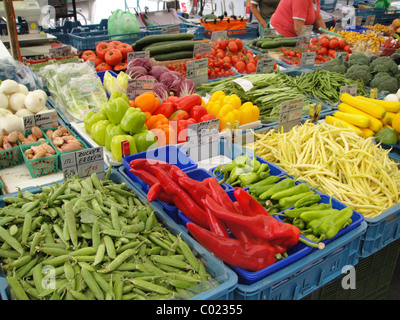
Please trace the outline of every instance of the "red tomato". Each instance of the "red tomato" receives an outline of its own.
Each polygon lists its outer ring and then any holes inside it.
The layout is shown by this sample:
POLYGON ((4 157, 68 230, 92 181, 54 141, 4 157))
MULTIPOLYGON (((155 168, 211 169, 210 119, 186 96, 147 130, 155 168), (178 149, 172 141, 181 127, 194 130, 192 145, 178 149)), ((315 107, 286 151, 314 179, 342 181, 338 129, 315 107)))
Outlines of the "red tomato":
POLYGON ((243 48, 243 44, 242 40, 237 38, 237 39, 234 40, 234 41, 236 44, 238 48, 238 49, 242 49, 243 48))
POLYGON ((101 58, 95 55, 90 57, 86 60, 89 61, 93 61, 95 65, 96 68, 99 64, 100 64, 104 62, 105 61, 101 58))
POLYGON ((322 47, 321 49, 317 50, 317 53, 320 55, 325 55, 329 52, 328 51, 326 47, 322 47))
POLYGON ((120 63, 115 66, 114 67, 114 71, 122 71, 126 70, 128 65, 127 64, 126 62, 122 62, 120 63))
POLYGON ((109 44, 105 42, 100 42, 96 47, 96 53, 100 58, 104 59, 105 53, 113 47, 109 44))
POLYGON ((244 62, 242 61, 238 61, 235 65, 235 67, 239 73, 243 73, 245 70, 246 66, 244 62))
POLYGON ((329 49, 328 52, 328 56, 334 58, 335 58, 336 52, 335 50, 331 49, 329 49))
POLYGON ((248 74, 252 74, 252 73, 256 72, 256 68, 255 64, 251 63, 248 63, 246 66, 246 71, 248 74))
POLYGON ((104 62, 100 64, 96 67, 96 70, 97 72, 109 70, 112 70, 112 66, 108 65, 108 64, 104 62))
POLYGON ((125 43, 121 43, 115 48, 120 51, 123 57, 123 60, 126 60, 129 52, 133 52, 133 49, 131 45, 125 43))
POLYGON ((87 50, 83 52, 81 56, 81 58, 85 61, 86 61, 91 57, 95 57, 96 55, 94 51, 90 50, 87 50))
POLYGON ((339 40, 339 48, 343 49, 346 45, 346 43, 344 39, 342 38, 340 39, 339 40))
POLYGON ((319 39, 318 41, 318 38, 314 37, 312 38, 311 39, 311 43, 316 44, 314 43, 318 43, 319 39))
POLYGON ((320 40, 320 44, 321 46, 326 48, 327 47, 329 46, 329 40, 326 38, 321 38, 320 40))
POLYGON ((228 49, 232 52, 237 52, 239 49, 238 44, 237 46, 236 42, 230 42, 228 45, 228 49))
POLYGON ((353 52, 352 51, 349 45, 347 45, 342 49, 345 51, 349 53, 353 52))
POLYGON ((108 50, 105 54, 104 59, 106 63, 112 66, 116 66, 118 64, 122 62, 123 57, 121 53, 118 49, 110 49, 112 50, 108 50))
POLYGON ((108 43, 113 46, 115 48, 116 48, 123 43, 121 41, 113 40, 108 43))
POLYGON ((223 50, 225 50, 226 49, 228 45, 228 41, 226 39, 222 39, 224 40, 219 41, 219 47, 223 50))
POLYGON ((338 40, 334 39, 331 39, 329 42, 329 46, 331 49, 335 49, 337 48, 339 44, 338 40))
POLYGON ((223 62, 226 63, 230 64, 231 62, 231 58, 227 56, 226 55, 223 59, 223 62))

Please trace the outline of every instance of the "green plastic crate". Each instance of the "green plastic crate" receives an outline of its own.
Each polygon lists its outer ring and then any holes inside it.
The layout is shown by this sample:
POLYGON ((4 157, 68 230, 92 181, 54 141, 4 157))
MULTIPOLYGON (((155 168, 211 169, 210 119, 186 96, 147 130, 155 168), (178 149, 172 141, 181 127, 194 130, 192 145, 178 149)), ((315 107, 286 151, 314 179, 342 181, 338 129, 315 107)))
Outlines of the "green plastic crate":
POLYGON ((23 157, 19 146, 18 145, 14 147, 9 149, 3 150, 0 151, 0 170, 3 169, 16 166, 24 162, 23 157))
MULTIPOLYGON (((26 145, 19 145, 24 161, 27 166, 29 171, 32 178, 40 177, 41 176, 46 175, 57 172, 59 167, 59 155, 57 149, 55 155, 32 160, 27 159, 24 152, 32 146, 38 146, 43 142, 37 142, 32 144, 26 145)), ((50 146, 51 145, 50 141, 46 139, 50 146)))
POLYGON ((356 285, 355 289, 342 289, 342 279, 347 275, 341 276, 304 298, 304 300, 385 300, 388 293, 400 250, 400 240, 396 240, 375 253, 365 258, 361 258, 355 267, 356 285))

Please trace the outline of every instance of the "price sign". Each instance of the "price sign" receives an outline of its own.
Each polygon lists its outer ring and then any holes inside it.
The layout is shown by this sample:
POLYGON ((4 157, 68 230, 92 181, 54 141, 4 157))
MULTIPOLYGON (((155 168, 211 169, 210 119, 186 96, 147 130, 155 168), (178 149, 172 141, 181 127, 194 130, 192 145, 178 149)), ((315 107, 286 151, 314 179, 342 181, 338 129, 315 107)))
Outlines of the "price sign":
POLYGON ((300 36, 297 42, 296 47, 301 48, 307 48, 310 41, 313 25, 304 25, 301 32, 300 36))
POLYGON ((366 20, 365 25, 370 26, 374 25, 375 17, 375 15, 371 15, 367 16, 366 20))
POLYGON ((59 55, 66 55, 71 52, 71 45, 65 45, 63 46, 52 48, 49 49, 49 53, 56 56, 59 55))
POLYGON ((227 37, 227 32, 226 30, 224 31, 212 31, 211 38, 211 42, 219 41, 227 37))
POLYGON ((265 58, 267 59, 262 59, 257 61, 256 73, 258 74, 262 74, 270 72, 274 71, 273 70, 274 64, 274 60, 271 58, 265 58))
POLYGON ((128 63, 131 59, 138 58, 149 58, 150 56, 150 55, 149 51, 137 51, 135 52, 129 52, 127 56, 127 59, 128 63))
POLYGON ((277 33, 276 34, 276 30, 275 28, 271 28, 265 27, 265 28, 263 32, 264 35, 276 35, 277 33))
POLYGON ((198 86, 204 83, 207 83, 208 79, 208 58, 201 58, 203 59, 191 60, 186 62, 186 70, 187 78, 188 78, 194 81, 195 85, 198 86))
POLYGON ((361 26, 363 18, 362 16, 356 16, 356 26, 361 26))
POLYGON ((299 98, 290 100, 281 103, 279 122, 278 129, 281 130, 288 131, 293 127, 301 123, 302 112, 304 104, 304 98, 299 98))
POLYGON ((85 178, 90 176, 91 174, 96 173, 99 179, 104 179, 105 175, 104 168, 104 160, 103 147, 92 148, 68 153, 64 154, 61 154, 61 164, 64 176, 64 179, 66 179, 76 175, 80 178, 85 178))
POLYGON ((245 92, 249 91, 250 89, 254 87, 253 83, 246 79, 238 78, 234 80, 232 80, 241 86, 245 92))
POLYGON ((349 85, 341 86, 340 89, 340 94, 345 93, 347 93, 353 96, 357 95, 357 92, 358 88, 357 84, 351 84, 353 85, 349 85))
POLYGON ((154 84, 155 80, 153 79, 129 79, 127 84, 127 88, 126 93, 129 98, 129 99, 133 101, 137 96, 141 94, 149 91, 153 91, 154 87, 154 84))
POLYGON ((344 30, 344 29, 341 22, 337 22, 336 21, 335 26, 334 28, 335 32, 339 32, 344 30))
POLYGON ((58 118, 56 110, 48 110, 50 111, 46 112, 29 116, 23 117, 23 120, 25 131, 30 130, 33 126, 37 126, 41 128, 42 129, 54 128, 58 126, 58 118))
POLYGON ((175 34, 180 33, 180 26, 179 24, 175 24, 173 25, 169 25, 162 27, 162 34, 175 34))
POLYGON ((188 144, 187 142, 189 156, 193 158, 195 161, 199 161, 217 156, 219 153, 219 123, 220 119, 214 119, 212 120, 206 121, 188 126, 188 144))
POLYGON ((194 44, 193 53, 193 57, 194 57, 198 54, 204 55, 202 54, 206 53, 211 53, 212 45, 212 43, 196 43, 194 44))
POLYGON ((301 56, 300 65, 302 67, 310 66, 314 66, 315 62, 316 52, 314 51, 310 52, 303 52, 301 56))

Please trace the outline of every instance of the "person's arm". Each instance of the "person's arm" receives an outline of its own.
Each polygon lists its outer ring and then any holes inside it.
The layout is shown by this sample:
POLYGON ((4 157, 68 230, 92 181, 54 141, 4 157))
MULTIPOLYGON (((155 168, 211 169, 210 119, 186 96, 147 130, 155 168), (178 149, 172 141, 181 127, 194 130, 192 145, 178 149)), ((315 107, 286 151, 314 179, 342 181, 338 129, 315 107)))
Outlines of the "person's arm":
POLYGON ((326 25, 324 20, 323 19, 321 15, 320 14, 315 23, 315 25, 316 29, 321 33, 324 33, 320 31, 318 29, 321 28, 326 29, 326 25))
POLYGON ((262 27, 264 30, 267 25, 267 23, 261 15, 260 10, 259 12, 258 6, 257 4, 251 3, 251 4, 250 8, 252 13, 262 27))
POLYGON ((302 29, 305 24, 305 21, 301 19, 293 19, 294 23, 294 31, 298 37, 299 36, 300 36, 302 29))

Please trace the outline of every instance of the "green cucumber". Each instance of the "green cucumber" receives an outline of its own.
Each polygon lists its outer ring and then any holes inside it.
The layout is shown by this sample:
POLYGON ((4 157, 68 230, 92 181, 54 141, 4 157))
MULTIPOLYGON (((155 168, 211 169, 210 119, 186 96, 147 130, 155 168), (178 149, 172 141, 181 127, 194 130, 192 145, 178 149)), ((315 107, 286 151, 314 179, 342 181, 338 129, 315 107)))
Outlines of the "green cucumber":
POLYGON ((151 48, 162 45, 174 43, 179 42, 177 41, 162 41, 164 42, 159 42, 151 44, 143 48, 142 51, 146 51, 150 48, 151 48))
POLYGON ((160 54, 152 56, 156 61, 162 61, 175 60, 179 59, 192 58, 193 56, 193 51, 180 51, 176 52, 172 52, 163 54, 160 54))
POLYGON ((168 44, 156 46, 149 48, 147 48, 147 51, 149 51, 151 57, 155 55, 156 55, 173 52, 182 51, 193 51, 195 41, 189 40, 187 41, 178 41, 172 44, 168 44))
POLYGON ((272 39, 279 38, 283 38, 284 36, 280 34, 270 34, 266 35, 262 35, 264 36, 261 38, 266 39, 272 39))
POLYGON ((264 42, 260 44, 261 48, 267 49, 276 48, 284 46, 288 46, 292 47, 296 46, 297 42, 297 39, 284 39, 280 40, 276 40, 268 42, 264 42))
POLYGON ((149 45, 154 43, 166 41, 181 40, 191 40, 194 38, 194 34, 188 33, 181 33, 177 34, 166 34, 152 35, 146 36, 136 41, 134 45, 134 50, 136 51, 140 51, 145 47, 149 45))

